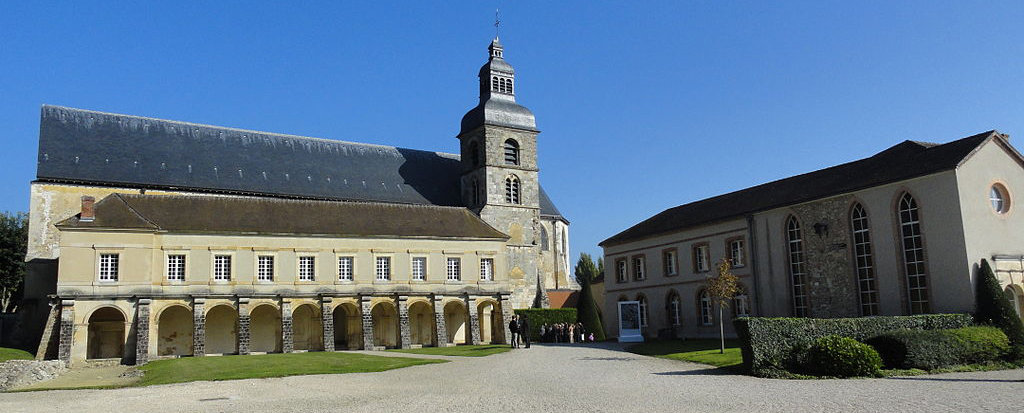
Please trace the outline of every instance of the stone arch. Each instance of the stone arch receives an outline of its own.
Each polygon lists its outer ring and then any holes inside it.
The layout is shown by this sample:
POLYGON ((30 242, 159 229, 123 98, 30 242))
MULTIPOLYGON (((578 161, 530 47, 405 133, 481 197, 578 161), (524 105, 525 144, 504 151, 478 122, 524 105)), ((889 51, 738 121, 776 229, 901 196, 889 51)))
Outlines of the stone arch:
POLYGON ((488 344, 504 342, 503 337, 503 324, 501 318, 501 313, 499 304, 493 300, 482 300, 477 307, 480 339, 482 343, 488 344))
POLYGON ((205 346, 206 354, 230 354, 237 353, 238 313, 236 308, 227 304, 220 304, 212 307, 207 310, 205 321, 205 346))
POLYGON ((1024 319, 1024 289, 1022 289, 1020 285, 1010 285, 1005 288, 1004 293, 1018 317, 1024 319))
POLYGON ((353 303, 347 302, 335 306, 333 319, 334 323, 334 337, 336 350, 345 349, 354 350, 362 348, 362 320, 359 307, 353 303))
POLYGON ((323 327, 321 311, 315 304, 301 304, 294 309, 292 313, 293 341, 293 350, 321 351, 324 349, 323 336, 323 327))
POLYGON ((268 304, 259 304, 252 309, 250 313, 250 351, 255 353, 266 352, 264 353, 278 352, 282 351, 281 318, 280 312, 274 305, 268 304))
POLYGON ((100 359, 123 358, 126 340, 126 330, 127 318, 121 309, 111 306, 103 306, 93 311, 88 318, 87 353, 87 359, 100 359))
POLYGON ((157 356, 181 356, 193 354, 193 314, 191 309, 183 305, 174 304, 164 308, 157 316, 157 356))
POLYGON ((409 309, 410 341, 412 345, 436 346, 436 318, 432 306, 427 302, 421 301, 417 301, 410 304, 409 309))
POLYGON ((379 302, 371 308, 371 316, 373 327, 373 340, 374 346, 383 347, 397 347, 399 344, 398 337, 399 333, 398 322, 398 315, 395 306, 389 302, 379 302))
POLYGON ((466 338, 470 332, 467 321, 467 309, 464 303, 458 300, 452 300, 444 305, 444 317, 449 343, 458 344, 464 344, 471 341, 466 338))

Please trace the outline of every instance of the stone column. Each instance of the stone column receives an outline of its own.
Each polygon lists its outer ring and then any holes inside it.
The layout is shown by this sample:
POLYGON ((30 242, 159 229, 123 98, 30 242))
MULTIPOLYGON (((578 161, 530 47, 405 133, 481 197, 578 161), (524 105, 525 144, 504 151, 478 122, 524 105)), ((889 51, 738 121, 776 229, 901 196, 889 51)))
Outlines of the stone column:
POLYGON ((333 309, 332 303, 333 299, 332 297, 321 297, 321 315, 323 339, 323 347, 324 351, 335 351, 334 332, 333 309))
POLYGON ((479 322, 479 316, 474 304, 475 300, 475 297, 467 294, 464 299, 467 310, 467 318, 470 330, 469 338, 467 337, 469 344, 476 345, 481 344, 479 322))
POLYGON ((194 298, 192 311, 193 315, 193 356, 205 356, 205 298, 194 298))
POLYGON ((291 304, 291 298, 283 298, 281 301, 281 316, 282 352, 285 353, 290 353, 294 351, 293 336, 293 328, 291 304))
POLYGON ((74 300, 61 300, 60 304, 61 308, 60 313, 59 341, 58 348, 58 359, 65 362, 65 364, 70 365, 74 331, 74 300))
POLYGON ((449 346, 447 334, 447 328, 444 315, 443 296, 441 295, 434 295, 433 302, 437 337, 436 338, 438 347, 445 347, 449 346))
POLYGON ((149 341, 150 319, 150 309, 151 299, 138 299, 136 305, 136 352, 135 365, 143 365, 147 363, 149 359, 149 341))
POLYGON ((249 349, 250 339, 250 327, 249 304, 249 298, 238 298, 238 320, 237 343, 237 352, 241 355, 246 355, 250 353, 249 349))
POLYGON ((374 350, 373 333, 373 323, 371 311, 371 296, 360 296, 360 305, 362 321, 363 350, 374 350))
POLYGON ((408 296, 399 295, 396 301, 396 304, 398 311, 399 334, 400 332, 399 343, 400 348, 405 349, 411 348, 411 337, 407 299, 408 301, 408 296))
POLYGON ((505 344, 512 344, 511 341, 512 335, 508 325, 514 313, 509 295, 501 295, 500 298, 502 316, 501 320, 502 324, 502 330, 504 335, 503 340, 505 344))

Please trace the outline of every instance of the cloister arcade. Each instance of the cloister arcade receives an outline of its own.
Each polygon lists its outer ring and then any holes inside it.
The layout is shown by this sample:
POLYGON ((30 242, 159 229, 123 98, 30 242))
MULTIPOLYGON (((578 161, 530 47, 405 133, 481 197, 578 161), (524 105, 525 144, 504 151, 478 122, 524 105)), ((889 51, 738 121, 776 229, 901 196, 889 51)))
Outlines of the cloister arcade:
POLYGON ((240 354, 426 347, 470 344, 505 343, 508 336, 505 325, 512 312, 507 297, 473 296, 401 296, 316 297, 290 298, 283 297, 237 298, 146 299, 101 301, 97 300, 62 300, 60 354, 62 359, 71 360, 119 359, 123 362, 142 364, 154 358, 227 354, 240 354))

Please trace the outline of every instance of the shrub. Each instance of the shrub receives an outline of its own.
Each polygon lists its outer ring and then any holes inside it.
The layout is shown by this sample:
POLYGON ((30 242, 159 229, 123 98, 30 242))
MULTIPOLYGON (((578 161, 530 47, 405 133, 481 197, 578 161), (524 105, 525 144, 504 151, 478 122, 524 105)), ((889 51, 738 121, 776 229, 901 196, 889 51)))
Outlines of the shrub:
POLYGON ((807 353, 808 371, 819 376, 851 377, 868 376, 879 376, 881 371, 882 359, 874 348, 851 338, 832 335, 817 339, 807 353))
POLYGON ((904 329, 926 330, 958 328, 970 326, 972 318, 965 314, 937 314, 932 315, 870 317, 830 319, 745 317, 734 320, 734 325, 740 339, 745 367, 754 375, 765 377, 785 375, 788 369, 799 368, 800 349, 808 349, 816 339, 831 335, 839 335, 862 341, 889 331, 904 329))
POLYGON ((984 326, 975 326, 956 329, 928 330, 910 330, 906 329, 889 332, 866 341, 878 351, 882 358, 886 368, 916 368, 928 370, 962 364, 969 364, 999 360, 1011 350, 1006 334, 997 328, 984 326))
POLYGON ((542 324, 569 323, 576 323, 577 319, 577 311, 575 308, 543 309, 529 308, 531 309, 516 309, 515 314, 521 317, 528 317, 529 325, 531 332, 531 339, 536 341, 539 340, 539 330, 542 324))
POLYGON ((975 323, 981 325, 991 325, 999 328, 1005 333, 1013 347, 1012 358, 1017 359, 1024 359, 1024 325, 1009 301, 1006 297, 987 260, 982 259, 976 286, 976 311, 974 315, 975 323))

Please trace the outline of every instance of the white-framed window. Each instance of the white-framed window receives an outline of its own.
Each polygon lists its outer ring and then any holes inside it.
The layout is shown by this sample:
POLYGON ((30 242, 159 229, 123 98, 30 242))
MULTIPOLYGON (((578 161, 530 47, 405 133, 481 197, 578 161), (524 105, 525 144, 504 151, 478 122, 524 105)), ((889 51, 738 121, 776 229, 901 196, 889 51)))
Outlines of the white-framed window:
POLYGON ((876 286, 871 238, 867 213, 861 204, 857 203, 851 210, 851 225, 853 241, 853 250, 860 301, 860 316, 873 316, 879 314, 878 302, 879 296, 876 286))
POLYGON ((350 256, 338 256, 338 277, 339 281, 352 281, 353 279, 354 257, 350 256))
POLYGON ((701 323, 703 325, 713 325, 712 307, 711 299, 709 293, 705 290, 701 290, 699 298, 699 308, 701 323))
POLYGON ((645 260, 644 256, 634 256, 633 259, 633 274, 635 280, 642 280, 646 278, 645 267, 645 260))
POLYGON ((625 258, 616 260, 616 277, 618 282, 622 283, 628 280, 627 262, 625 258))
POLYGON ((911 314, 921 314, 930 312, 927 274, 925 268, 925 254, 918 207, 915 200, 908 192, 900 198, 898 214, 899 214, 903 257, 911 314))
POLYGON ((680 299, 677 294, 673 293, 669 300, 669 308, 671 320, 673 326, 677 326, 681 325, 680 299))
POLYGON ((1006 187, 999 183, 995 183, 990 188, 990 202, 994 211, 999 214, 1004 214, 1009 211, 1010 203, 1010 199, 1006 187))
POLYGON ((480 261, 480 272, 481 280, 486 281, 493 281, 493 276, 494 262, 493 258, 482 258, 480 261))
POLYGON ((376 280, 381 281, 387 281, 391 279, 391 257, 384 256, 376 257, 376 280))
POLYGON ((636 298, 639 303, 640 313, 639 312, 640 320, 640 324, 643 328, 648 326, 648 309, 647 300, 645 296, 641 295, 636 298))
POLYGON ((447 260, 447 280, 452 281, 461 281, 461 259, 457 257, 448 257, 447 260))
POLYGON ((228 281, 231 279, 232 269, 232 256, 227 254, 222 254, 218 255, 214 255, 214 281, 228 281))
POLYGON ((118 280, 119 274, 119 253, 103 253, 99 255, 98 272, 98 277, 99 281, 110 282, 114 282, 118 280))
POLYGON ((787 222, 787 243, 789 259, 789 269, 791 280, 792 290, 793 316, 798 317, 806 317, 808 314, 808 304, 806 287, 806 273, 802 240, 802 233, 800 225, 795 217, 790 217, 787 222))
POLYGON ((694 272, 705 272, 709 271, 709 263, 710 259, 709 254, 709 248, 707 244, 697 244, 693 248, 694 272))
POLYGON ((168 281, 185 281, 185 276, 186 258, 184 254, 168 254, 166 257, 166 277, 168 281))
POLYGON ((677 274, 677 251, 674 249, 668 249, 663 252, 663 263, 664 275, 669 276, 677 274))
POLYGON ((729 255, 732 267, 741 267, 745 266, 745 247, 743 239, 736 239, 729 242, 729 255))
POLYGON ((274 280, 275 262, 275 257, 272 255, 259 255, 257 258, 257 280, 259 281, 270 282, 274 280))
POLYGON ((412 279, 418 281, 424 281, 426 273, 427 265, 427 257, 412 257, 412 279))
POLYGON ((314 256, 298 256, 298 281, 313 281, 315 278, 316 265, 314 256))

